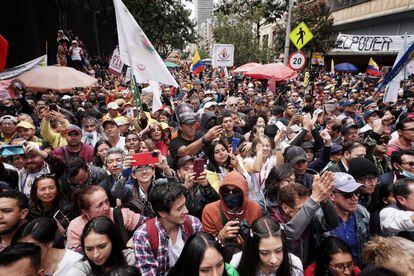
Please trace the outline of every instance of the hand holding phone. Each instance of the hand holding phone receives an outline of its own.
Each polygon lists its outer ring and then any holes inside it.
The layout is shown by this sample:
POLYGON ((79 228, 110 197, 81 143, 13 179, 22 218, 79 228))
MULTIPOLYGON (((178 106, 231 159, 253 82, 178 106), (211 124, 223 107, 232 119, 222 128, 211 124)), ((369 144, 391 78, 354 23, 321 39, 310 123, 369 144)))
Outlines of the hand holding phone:
POLYGON ((159 157, 158 159, 159 154, 158 151, 154 151, 152 152, 147 152, 134 154, 132 155, 133 161, 132 165, 134 166, 138 166, 151 165, 155 164, 159 162, 159 157))
POLYGON ((65 216, 59 209, 54 215, 53 218, 66 230, 69 225, 69 221, 65 216))
POLYGON ((232 146, 233 154, 236 154, 238 145, 239 145, 240 141, 240 139, 238 138, 233 137, 232 140, 232 146))
POLYGON ((195 180, 199 179, 198 178, 204 170, 204 159, 200 158, 196 158, 194 161, 194 165, 193 169, 195 173, 195 180))

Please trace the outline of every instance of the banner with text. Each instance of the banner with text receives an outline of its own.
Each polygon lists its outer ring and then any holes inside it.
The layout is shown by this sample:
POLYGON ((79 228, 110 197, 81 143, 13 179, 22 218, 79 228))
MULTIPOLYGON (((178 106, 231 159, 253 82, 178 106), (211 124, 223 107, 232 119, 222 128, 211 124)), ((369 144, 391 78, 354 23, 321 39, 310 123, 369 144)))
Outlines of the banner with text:
POLYGON ((343 34, 339 33, 334 46, 331 50, 331 52, 347 52, 370 53, 376 52, 381 53, 397 53, 403 48, 405 44, 410 45, 414 40, 414 35, 406 35, 407 40, 404 42, 405 38, 404 35, 370 35, 348 34, 343 34))
POLYGON ((234 60, 234 45, 230 44, 215 44, 213 45, 212 58, 212 67, 233 66, 234 60))
POLYGON ((116 47, 111 58, 110 63, 108 68, 111 73, 117 76, 119 76, 121 73, 123 68, 123 64, 120 57, 119 49, 120 48, 116 47))
POLYGON ((1 74, 0 72, 0 80, 3 80, 13 78, 29 70, 38 66, 47 66, 47 55, 45 55, 15 67, 9 69, 5 69, 1 74))

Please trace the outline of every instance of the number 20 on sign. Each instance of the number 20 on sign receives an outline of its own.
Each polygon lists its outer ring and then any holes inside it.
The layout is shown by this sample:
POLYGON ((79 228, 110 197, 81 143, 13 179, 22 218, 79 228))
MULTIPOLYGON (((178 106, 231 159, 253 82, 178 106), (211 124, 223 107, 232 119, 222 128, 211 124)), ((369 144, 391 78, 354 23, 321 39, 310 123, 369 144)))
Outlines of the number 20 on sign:
POLYGON ((300 51, 301 52, 295 52, 291 53, 288 60, 288 64, 291 69, 296 70, 301 70, 305 67, 306 63, 306 57, 304 53, 300 51))

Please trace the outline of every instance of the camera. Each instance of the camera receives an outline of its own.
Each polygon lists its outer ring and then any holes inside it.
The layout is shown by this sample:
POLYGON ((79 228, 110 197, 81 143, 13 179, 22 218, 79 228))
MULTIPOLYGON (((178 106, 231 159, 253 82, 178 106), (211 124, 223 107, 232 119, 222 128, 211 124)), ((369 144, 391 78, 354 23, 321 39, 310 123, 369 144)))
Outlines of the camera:
POLYGON ((241 237, 245 240, 250 236, 250 226, 248 222, 244 219, 241 219, 239 223, 239 233, 241 237))

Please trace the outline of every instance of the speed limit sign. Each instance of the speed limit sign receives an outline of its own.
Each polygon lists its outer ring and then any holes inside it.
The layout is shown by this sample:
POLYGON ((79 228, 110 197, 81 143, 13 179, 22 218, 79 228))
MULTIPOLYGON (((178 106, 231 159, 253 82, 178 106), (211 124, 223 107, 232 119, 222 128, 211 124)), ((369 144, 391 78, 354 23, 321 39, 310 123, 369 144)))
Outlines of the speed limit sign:
POLYGON ((293 69, 294 70, 301 70, 305 67, 306 63, 306 57, 304 53, 300 51, 301 52, 293 52, 289 57, 288 63, 289 67, 293 69))

